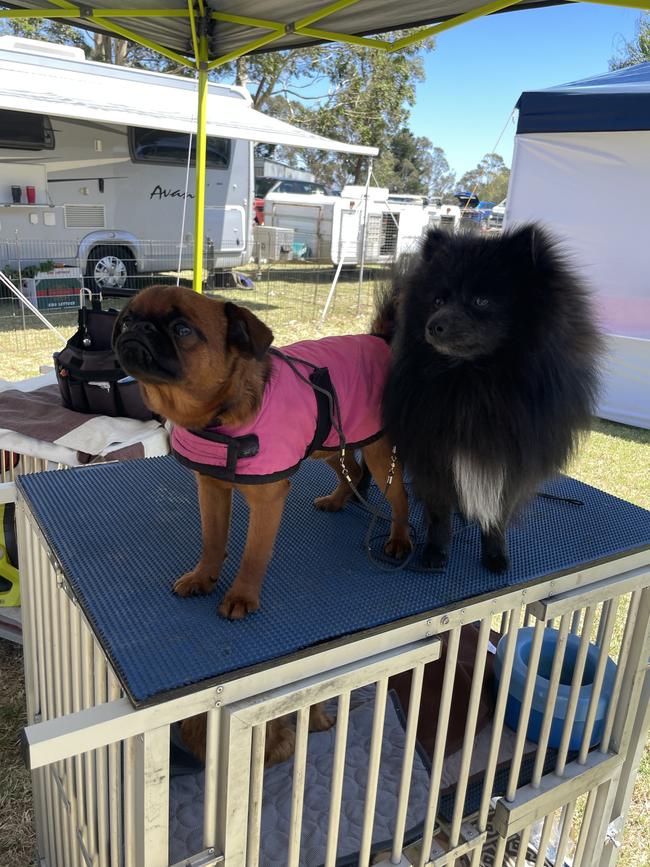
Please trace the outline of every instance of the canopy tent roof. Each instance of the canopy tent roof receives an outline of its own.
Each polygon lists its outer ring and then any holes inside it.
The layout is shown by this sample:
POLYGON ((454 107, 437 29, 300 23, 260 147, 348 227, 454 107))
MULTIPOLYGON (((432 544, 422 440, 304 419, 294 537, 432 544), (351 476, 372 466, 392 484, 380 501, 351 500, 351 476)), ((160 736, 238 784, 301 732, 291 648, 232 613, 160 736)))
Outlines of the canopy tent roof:
POLYGON ((650 130, 650 63, 643 63, 635 66, 539 91, 523 92, 517 104, 519 111, 517 133, 592 132, 650 130))
MULTIPOLYGON (((541 0, 518 3, 514 0, 493 0, 486 5, 485 0, 403 0, 399 3, 389 0, 339 0, 329 3, 318 0, 235 0, 198 0, 195 12, 205 11, 208 58, 215 65, 253 51, 297 48, 328 41, 357 42, 396 50, 416 40, 408 38, 394 41, 363 39, 369 35, 420 26, 437 25, 460 17, 459 22, 507 8, 522 9, 558 4, 564 0, 541 0)), ((112 0, 96 0, 90 3, 75 3, 65 0, 12 0, 7 5, 20 15, 40 10, 44 17, 55 17, 78 26, 113 35, 117 33, 144 44, 151 43, 177 55, 194 57, 197 32, 193 33, 188 8, 194 5, 185 0, 137 0, 134 4, 112 0)))
MULTIPOLYGON (((153 128, 188 133, 196 131, 196 83, 193 79, 142 71, 76 59, 67 60, 30 53, 24 50, 6 50, 7 46, 28 42, 0 37, 0 108, 46 114, 55 117, 75 117, 100 122, 153 128)), ((206 129, 207 135, 357 154, 375 155, 377 148, 340 142, 317 135, 266 115, 252 108, 250 97, 243 89, 209 84, 207 98, 206 129)))

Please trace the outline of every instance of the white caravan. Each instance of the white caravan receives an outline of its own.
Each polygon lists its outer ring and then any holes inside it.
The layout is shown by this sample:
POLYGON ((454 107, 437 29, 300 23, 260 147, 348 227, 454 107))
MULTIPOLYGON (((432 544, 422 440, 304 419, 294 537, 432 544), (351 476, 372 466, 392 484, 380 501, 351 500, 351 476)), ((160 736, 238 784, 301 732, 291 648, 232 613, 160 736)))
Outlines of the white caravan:
MULTIPOLYGON (((194 238, 194 170, 191 164, 190 136, 196 125, 196 85, 192 79, 87 62, 79 49, 2 36, 0 48, 0 268, 26 262, 52 261, 78 265, 93 287, 111 291, 125 288, 135 273, 173 270, 191 267, 194 238)), ((208 132, 205 235, 206 265, 213 269, 232 268, 247 262, 252 254, 253 195, 253 141, 260 141, 374 155, 377 149, 353 146, 316 136, 255 111, 247 90, 235 86, 209 85, 207 115, 208 132)))

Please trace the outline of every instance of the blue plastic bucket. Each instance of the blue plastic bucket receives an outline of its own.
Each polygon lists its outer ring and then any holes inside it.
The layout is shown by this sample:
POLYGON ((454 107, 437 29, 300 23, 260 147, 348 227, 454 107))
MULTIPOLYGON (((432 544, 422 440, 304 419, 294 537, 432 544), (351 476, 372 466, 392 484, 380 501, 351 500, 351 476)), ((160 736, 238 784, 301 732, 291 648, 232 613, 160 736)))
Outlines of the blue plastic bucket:
MULTIPOLYGON (((527 739, 538 742, 549 690, 549 680, 559 632, 548 627, 544 632, 527 733, 527 739)), ((505 716, 505 725, 516 731, 518 724, 527 673, 534 628, 528 627, 519 630, 517 638, 505 716)), ((578 636, 569 634, 567 641, 548 743, 551 748, 559 748, 562 736, 569 698, 571 684, 580 641, 578 636)), ((580 750, 599 654, 599 647, 589 644, 569 746, 570 751, 580 750)), ((608 657, 597 709, 590 746, 595 746, 601 740, 604 723, 616 676, 616 664, 608 657)), ((497 689, 500 682, 507 640, 505 635, 499 642, 494 665, 495 685, 497 689)))

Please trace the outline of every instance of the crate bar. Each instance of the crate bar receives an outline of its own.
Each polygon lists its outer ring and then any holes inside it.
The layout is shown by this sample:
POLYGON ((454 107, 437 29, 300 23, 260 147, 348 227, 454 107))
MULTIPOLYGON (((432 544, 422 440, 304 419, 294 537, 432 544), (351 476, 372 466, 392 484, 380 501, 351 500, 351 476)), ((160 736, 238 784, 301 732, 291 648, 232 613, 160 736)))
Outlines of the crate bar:
MULTIPOLYGON (((61 636, 58 606, 58 591, 55 572, 42 550, 41 561, 42 573, 45 576, 51 639, 51 646, 50 666, 53 689, 52 709, 56 717, 64 717, 64 712, 62 698, 63 686, 62 682, 61 649, 61 636)), ((67 865, 71 863, 70 841, 70 834, 65 833, 66 817, 63 813, 63 806, 61 796, 61 791, 56 782, 51 791, 56 802, 54 816, 57 827, 57 836, 61 843, 63 863, 67 865)), ((61 780, 64 775, 64 760, 60 759, 51 767, 51 780, 61 780)))
POLYGON ((596 640, 596 645, 600 647, 603 643, 604 633, 604 628, 611 604, 612 600, 606 600, 603 604, 601 611, 596 640))
POLYGON ((582 612, 580 608, 573 610, 571 625, 570 630, 571 634, 578 635, 580 631, 580 623, 582 612))
POLYGON ((433 757, 430 778, 430 786, 425 820, 422 837, 422 846, 419 862, 419 867, 424 867, 428 861, 432 846, 439 794, 442 769, 444 761, 444 754, 447 735, 460 637, 461 627, 457 626, 450 632, 448 641, 442 691, 441 695, 433 757))
POLYGON ((575 864, 580 865, 584 863, 583 858, 584 850, 587 840, 588 829, 592 819, 595 803, 595 795, 596 789, 591 789, 588 794, 579 834, 573 860, 575 864))
POLYGON ((535 762, 531 781, 531 785, 536 788, 539 786, 542 775, 553 718, 561 673, 563 665, 570 623, 569 614, 565 613, 561 617, 550 675, 548 694, 539 736, 535 762))
POLYGON ((583 766, 574 761, 566 765, 563 777, 558 777, 554 772, 544 776, 538 789, 528 785, 519 789, 513 801, 501 798, 496 803, 492 824, 500 835, 507 838, 516 833, 520 833, 525 826, 534 824, 548 814, 612 776, 623 761, 622 757, 616 755, 605 757, 596 752, 591 752, 583 766))
POLYGON ((629 605, 622 641, 617 660, 617 670, 600 746, 600 752, 606 754, 609 750, 609 746, 624 675, 631 647, 632 637, 641 599, 641 591, 639 590, 632 594, 629 605))
POLYGON ((527 849, 532 828, 528 824, 522 831, 520 835, 519 848, 517 858, 515 863, 515 867, 525 867, 527 849))
POLYGON ((565 768, 570 741, 582 682, 595 612, 594 607, 590 606, 585 611, 582 632, 573 672, 563 729, 555 767, 555 772, 558 776, 562 776, 565 768))
MULTIPOLYGON (((108 820, 108 801, 107 797, 108 779, 108 762, 107 747, 103 746, 96 750, 95 759, 97 786, 97 827, 98 833, 97 842, 100 865, 108 864, 108 845, 109 841, 108 820)), ((98 644, 94 640, 93 645, 94 691, 94 701, 95 705, 105 704, 107 700, 107 686, 106 682, 107 670, 106 660, 98 644)))
POLYGON ((263 795, 264 767, 264 761, 266 730, 266 726, 263 724, 253 727, 252 740, 251 765, 251 776, 249 802, 247 853, 246 867, 259 867, 259 854, 261 835, 261 826, 263 795))
MULTIPOLYGON (((635 747, 627 751, 624 762, 622 766, 619 780, 615 780, 612 785, 612 795, 611 804, 607 805, 603 811, 601 828, 593 832, 601 840, 605 837, 606 827, 612 821, 618 820, 622 823, 627 815, 639 768, 646 744, 646 735, 650 727, 650 667, 645 674, 643 688, 635 717, 631 743, 635 747)), ((613 867, 616 861, 618 850, 613 844, 604 848, 599 861, 593 861, 601 867, 613 867)))
POLYGON ((528 664, 528 668, 521 705, 515 743, 511 760, 509 776, 506 792, 506 800, 512 801, 516 793, 530 715, 534 690, 545 627, 545 621, 539 620, 535 623, 528 664))
MULTIPOLYGON (((611 841, 608 836, 608 829, 612 812, 612 806, 622 770, 621 766, 616 772, 611 779, 605 781, 593 790, 590 796, 593 800, 593 806, 588 823, 586 815, 583 821, 583 827, 587 826, 585 830, 585 837, 582 852, 583 864, 595 864, 605 848, 611 841)), ((615 834, 611 839, 616 839, 615 834)))
MULTIPOLYGON (((499 685, 492 724, 492 733, 489 752, 484 777, 484 782, 479 811, 478 826, 479 833, 486 830, 489 812, 492 790, 497 764, 502 735, 509 688, 519 627, 518 622, 518 609, 514 608, 508 612, 508 619, 509 628, 506 639, 507 643, 504 658, 501 679, 499 685)), ((479 867, 476 859, 472 867, 479 867)))
POLYGON ((617 753, 625 753, 634 725, 634 716, 630 716, 629 709, 635 707, 642 689, 650 655, 650 587, 642 591, 629 649, 628 663, 625 668, 611 739, 611 744, 617 753))
MULTIPOLYGON (((85 775, 85 810, 87 833, 86 845, 93 858, 97 851, 96 800, 96 787, 95 756, 93 752, 87 750, 83 756, 85 775)), ((93 640, 89 629, 84 629, 82 633, 82 651, 81 655, 82 669, 82 697, 84 709, 92 708, 94 695, 93 684, 93 640)))
POLYGON ((645 589, 641 597, 635 619, 634 631, 630 646, 629 660, 624 677, 624 705, 618 710, 613 736, 617 750, 624 759, 624 764, 619 773, 614 775, 609 785, 602 785, 596 796, 596 807, 586 842, 586 855, 594 861, 599 855, 603 861, 608 858, 608 853, 614 846, 604 847, 605 838, 616 839, 616 826, 623 823, 626 815, 636 774, 640 763, 645 738, 650 722, 650 668, 647 663, 650 652, 650 589, 645 589))
POLYGON ((339 830, 346 751, 350 704, 350 690, 346 690, 339 696, 337 713, 335 743, 333 760, 326 854, 324 867, 335 867, 339 830))
POLYGON ((169 829, 169 773, 170 727, 165 725, 154 730, 148 731, 135 740, 134 747, 135 806, 136 844, 136 862, 139 867, 165 867, 168 863, 169 829))
POLYGON ((252 742, 252 728, 232 713, 224 713, 222 720, 227 756, 220 774, 222 783, 218 795, 218 805, 219 813, 217 842, 226 864, 240 865, 245 864, 247 837, 246 818, 248 814, 248 804, 250 789, 250 761, 252 742))
MULTIPOLYGON (((42 594, 41 600, 43 607, 43 657, 46 687, 45 691, 46 699, 45 711, 48 719, 54 719, 56 715, 55 682, 53 669, 53 663, 57 649, 53 642, 52 611, 52 578, 44 549, 40 546, 37 552, 40 567, 36 583, 39 583, 42 594), (45 648, 50 648, 49 652, 45 653, 45 648)), ((57 864, 63 863, 63 855, 61 835, 61 825, 59 819, 59 796, 53 776, 55 765, 46 769, 47 790, 49 806, 49 815, 52 825, 52 836, 53 840, 52 857, 56 859, 57 864)))
POLYGON ((134 771, 135 763, 135 742, 136 738, 132 737, 124 742, 123 757, 124 824, 124 861, 125 867, 138 867, 136 859, 136 827, 135 822, 136 800, 134 771))
POLYGON ((478 638, 467 713, 461 761, 456 789, 452 819, 449 837, 449 848, 453 849, 458 845, 469 776, 470 765, 472 756, 481 694, 487 657, 487 646, 490 632, 491 622, 486 618, 481 621, 478 638))
POLYGON ((298 711, 297 718, 293 775, 291 815, 289 829, 288 860, 288 867, 298 867, 300 856, 300 846, 302 827, 302 821, 308 738, 310 708, 308 704, 298 711))
MULTIPOLYGON (((42 607, 40 582, 35 579, 34 561, 36 541, 32 533, 18 535, 19 555, 19 563, 25 564, 21 580, 23 612, 27 605, 28 615, 24 624, 26 631, 24 644, 27 711, 27 717, 30 725, 44 716, 45 686, 43 665, 42 628, 43 611, 42 607)), ((35 800, 39 807, 34 817, 37 836, 38 851, 49 856, 51 849, 51 822, 46 807, 46 795, 43 772, 31 774, 35 800)), ((0 457, 0 467, 5 465, 0 457)))
MULTIPOLYGON (((82 709, 82 698, 81 647, 81 620, 78 606, 72 605, 70 613, 70 643, 71 647, 70 662, 72 669, 72 712, 76 712, 82 709)), ((76 756, 72 759, 74 766, 74 775, 77 811, 77 823, 78 833, 82 834, 86 823, 85 810, 83 770, 83 756, 76 756)))
POLYGON ((546 853, 548 846, 553 825, 554 817, 554 811, 546 815, 543 825, 542 831, 538 847, 537 857, 535 861, 535 867, 544 867, 546 853))
POLYGON ((205 848, 212 848, 216 847, 217 825, 217 792, 219 776, 219 760, 221 711, 218 707, 214 707, 206 714, 206 759, 205 764, 203 844, 205 848))
POLYGON ((424 664, 420 663, 411 671, 411 684, 408 716, 405 733, 404 749, 397 809, 391 859, 394 864, 398 864, 402 854, 414 757, 424 672, 424 664))
POLYGON ((564 867, 566 851, 568 846, 569 838, 573 823, 577 800, 577 798, 573 798, 571 801, 563 806, 560 817, 561 830, 558 842, 555 863, 558 867, 564 867))
POLYGON ((367 780, 362 833, 359 858, 359 865, 365 865, 369 863, 375 814, 383 732, 385 718, 388 678, 384 677, 376 683, 375 703, 368 761, 369 763, 367 780))
POLYGON ((529 608, 537 619, 549 620, 565 614, 569 614, 587 606, 595 607, 602 602, 607 602, 615 597, 644 588, 650 584, 650 571, 646 565, 638 568, 631 569, 619 575, 591 584, 586 588, 581 586, 555 596, 539 600, 530 604, 529 608))
POLYGON ((499 867, 503 867, 506 846, 507 842, 507 838, 501 837, 497 837, 495 844, 495 849, 493 859, 494 859, 493 863, 499 867))
MULTIPOLYGON (((121 813, 122 799, 121 765, 122 743, 118 742, 108 746, 108 776, 109 798, 110 858, 110 867, 120 867, 120 855, 123 843, 122 834, 122 817, 121 813)), ((108 699, 112 701, 120 697, 121 693, 119 683, 113 673, 109 669, 108 676, 108 699)))
MULTIPOLYGON (((21 602, 23 626, 23 631, 27 639, 23 645, 26 696, 26 706, 28 722, 33 723, 37 715, 41 714, 39 688, 39 668, 36 619, 36 591, 33 567, 31 538, 21 535, 18 539, 18 562, 24 564, 23 575, 21 581, 21 602)), ((0 467, 3 467, 2 453, 0 449, 0 467)))
POLYGON ((615 621, 615 616, 619 606, 620 596, 608 603, 606 613, 601 611, 601 625, 604 613, 604 626, 602 631, 599 655, 592 685, 591 695, 585 722, 584 734, 578 758, 579 764, 584 764, 590 746, 598 704, 600 699, 606 664, 608 660, 608 652, 615 621))
MULTIPOLYGON (((58 623, 60 638, 59 646, 60 652, 59 664, 61 671, 62 684, 61 707, 63 715, 69 714, 72 710, 72 683, 74 663, 71 663, 71 639, 70 608, 69 601, 64 591, 61 576, 57 575, 56 580, 55 600, 58 611, 58 623)), ((81 854, 77 844, 76 830, 80 825, 75 796, 73 792, 74 768, 73 764, 74 758, 64 759, 63 767, 62 782, 68 802, 67 813, 69 833, 69 841, 71 848, 71 866, 76 867, 81 867, 81 854)))

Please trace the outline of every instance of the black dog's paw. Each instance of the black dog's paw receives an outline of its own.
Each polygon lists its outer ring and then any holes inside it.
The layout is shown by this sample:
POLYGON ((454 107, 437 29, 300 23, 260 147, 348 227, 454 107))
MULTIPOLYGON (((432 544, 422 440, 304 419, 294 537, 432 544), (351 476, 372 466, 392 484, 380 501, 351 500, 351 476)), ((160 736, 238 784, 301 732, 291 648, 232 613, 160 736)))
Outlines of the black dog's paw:
POLYGON ((429 543, 424 548, 422 556, 422 563, 425 568, 436 570, 442 570, 446 567, 448 558, 447 551, 429 543))
POLYGON ((490 571, 495 573, 499 572, 508 571, 510 564, 509 559, 507 554, 503 552, 492 552, 488 553, 482 553, 481 560, 482 565, 490 571))

